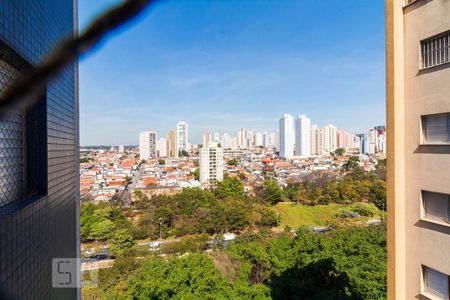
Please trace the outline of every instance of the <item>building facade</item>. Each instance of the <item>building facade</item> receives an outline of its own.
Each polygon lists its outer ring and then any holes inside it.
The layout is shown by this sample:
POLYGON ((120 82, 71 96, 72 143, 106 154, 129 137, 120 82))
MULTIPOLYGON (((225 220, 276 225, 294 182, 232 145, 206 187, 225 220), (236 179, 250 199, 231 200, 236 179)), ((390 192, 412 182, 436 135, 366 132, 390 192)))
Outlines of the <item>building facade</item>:
MULTIPOLYGON (((31 106, 19 107, 0 118, 0 286, 0 299, 76 299, 79 295, 79 288, 52 288, 52 258, 79 258, 79 204, 78 147, 79 143, 78 126, 78 64, 71 64, 61 74, 47 85, 44 91, 31 106)), ((50 0, 46 1, 24 0, 2 0, 0 4, 0 96, 22 74, 32 71, 37 65, 59 41, 75 35, 77 31, 76 1, 68 0, 50 0)), ((75 271, 72 278, 74 283, 79 283, 79 274, 75 271)))
POLYGON ((178 152, 184 151, 188 151, 188 125, 186 122, 178 122, 176 127, 177 145, 178 152))
POLYGON ((324 140, 323 145, 324 151, 328 154, 334 151, 337 147, 336 139, 337 137, 337 129, 334 125, 330 124, 323 128, 323 132, 324 140))
POLYGON ((304 115, 300 115, 295 121, 295 155, 300 156, 307 157, 311 155, 311 128, 310 119, 304 115))
POLYGON ((223 170, 224 166, 223 159, 223 148, 219 147, 217 142, 209 142, 206 147, 204 146, 200 149, 199 160, 200 182, 203 188, 208 188, 215 187, 217 183, 223 180, 223 170))
POLYGON ((387 161, 388 179, 387 183, 388 215, 388 299, 449 299, 450 253, 450 117, 450 52, 450 0, 386 0, 386 32, 387 62, 386 67, 387 89, 387 161))
POLYGON ((178 154, 177 137, 176 130, 170 130, 168 134, 168 141, 169 153, 168 153, 170 157, 178 157, 179 152, 178 154))
POLYGON ((156 144, 157 136, 155 131, 144 131, 139 133, 139 147, 140 159, 142 160, 146 160, 150 158, 153 158, 157 156, 156 144))
POLYGON ((294 120, 291 114, 283 114, 282 118, 279 121, 279 138, 280 144, 279 156, 286 158, 292 158, 294 155, 294 145, 295 139, 294 120))
POLYGON ((324 133, 323 129, 317 127, 317 125, 313 125, 312 127, 311 125, 311 154, 314 155, 323 155, 324 153, 324 133))

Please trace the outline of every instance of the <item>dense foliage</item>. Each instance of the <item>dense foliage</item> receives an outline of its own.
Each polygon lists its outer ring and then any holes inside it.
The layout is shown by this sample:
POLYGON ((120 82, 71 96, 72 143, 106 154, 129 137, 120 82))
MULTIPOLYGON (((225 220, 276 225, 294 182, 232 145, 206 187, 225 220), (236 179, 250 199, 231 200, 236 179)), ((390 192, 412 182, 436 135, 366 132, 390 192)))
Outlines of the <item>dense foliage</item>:
POLYGON ((299 230, 295 238, 286 234, 279 236, 249 234, 242 236, 226 250, 214 252, 210 254, 188 254, 167 259, 155 257, 148 258, 137 263, 131 260, 119 260, 111 270, 100 270, 100 288, 83 290, 83 294, 101 298, 140 299, 322 299, 386 299, 386 236, 384 226, 340 229, 326 234, 315 234, 307 230, 299 230))
POLYGON ((301 183, 292 185, 285 189, 284 193, 287 199, 305 205, 313 205, 334 203, 343 204, 350 204, 358 202, 369 202, 374 204, 380 209, 385 209, 386 201, 386 181, 380 176, 378 172, 373 172, 367 173, 358 168, 354 168, 352 172, 339 179, 331 179, 327 178, 323 180, 322 178, 311 180, 308 179, 301 183))

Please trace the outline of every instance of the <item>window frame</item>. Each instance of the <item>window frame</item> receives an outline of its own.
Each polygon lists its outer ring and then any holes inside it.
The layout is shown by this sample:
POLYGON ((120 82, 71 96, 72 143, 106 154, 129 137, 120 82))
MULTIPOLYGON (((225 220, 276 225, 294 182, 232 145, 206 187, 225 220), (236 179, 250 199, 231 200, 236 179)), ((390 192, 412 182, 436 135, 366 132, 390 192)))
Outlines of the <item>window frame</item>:
POLYGON ((450 112, 446 112, 442 113, 433 113, 424 115, 420 115, 420 127, 419 125, 420 131, 420 140, 419 144, 422 146, 450 146, 450 112), (426 135, 426 131, 425 120, 427 117, 438 116, 440 115, 446 115, 447 117, 447 143, 443 143, 427 142, 426 135))
POLYGON ((439 296, 428 291, 427 292, 428 286, 428 275, 427 270, 429 269, 442 274, 446 276, 447 278, 447 291, 450 296, 450 276, 435 269, 427 266, 425 265, 421 265, 421 295, 431 300, 448 300, 439 296))
POLYGON ((450 194, 440 192, 436 192, 428 190, 421 190, 420 193, 421 204, 420 209, 420 220, 448 227, 450 227, 450 194), (425 195, 426 193, 430 193, 439 194, 447 196, 447 212, 446 221, 437 220, 427 217, 426 204, 426 199, 425 195))
MULTIPOLYGON (((450 63, 450 30, 445 31, 424 39, 420 40, 419 45, 419 70, 426 70, 442 66, 450 63), (447 60, 441 63, 425 66, 424 59, 425 55, 423 51, 424 44, 432 48, 435 46, 429 42, 435 41, 439 43, 438 39, 442 37, 447 37, 447 46, 443 46, 444 49, 447 48, 447 60)), ((441 50, 442 48, 438 50, 434 49, 432 50, 428 50, 427 54, 436 52, 441 50)), ((414 1, 406 5, 410 5, 420 0, 415 0, 414 1)), ((433 55, 430 59, 434 60, 433 55)), ((436 56, 436 61, 438 58, 436 56)))

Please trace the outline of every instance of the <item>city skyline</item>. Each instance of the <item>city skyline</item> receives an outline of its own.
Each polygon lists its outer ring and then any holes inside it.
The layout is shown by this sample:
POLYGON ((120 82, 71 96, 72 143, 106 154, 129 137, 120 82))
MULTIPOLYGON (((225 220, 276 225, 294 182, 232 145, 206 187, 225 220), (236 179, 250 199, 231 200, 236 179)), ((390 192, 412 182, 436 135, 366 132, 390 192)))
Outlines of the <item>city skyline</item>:
MULTIPOLYGON (((259 131, 268 131, 277 127, 278 116, 287 111, 303 112, 322 126, 330 123, 353 132, 361 132, 374 124, 385 124, 384 53, 384 6, 382 2, 348 1, 344 9, 339 3, 316 2, 305 4, 300 1, 287 3, 267 2, 256 5, 242 0, 237 6, 218 2, 197 2, 167 1, 160 4, 108 41, 101 51, 80 62, 80 136, 82 145, 115 144, 137 144, 137 133, 147 128, 166 133, 179 119, 191 124, 189 131, 193 142, 200 143, 202 131, 237 132, 241 127, 259 131), (314 22, 314 13, 322 14, 324 22, 314 22)), ((116 1, 93 1, 81 0, 79 9, 81 30, 94 14, 116 1)))

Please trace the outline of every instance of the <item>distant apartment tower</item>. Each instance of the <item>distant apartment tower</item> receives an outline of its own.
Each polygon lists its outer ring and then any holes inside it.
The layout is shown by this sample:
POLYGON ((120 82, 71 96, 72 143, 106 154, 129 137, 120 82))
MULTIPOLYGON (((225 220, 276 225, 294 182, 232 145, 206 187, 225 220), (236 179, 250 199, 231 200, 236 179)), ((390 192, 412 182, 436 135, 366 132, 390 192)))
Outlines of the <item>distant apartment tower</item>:
POLYGON ((336 150, 337 146, 336 140, 337 136, 337 129, 334 125, 330 124, 323 128, 323 138, 324 136, 323 148, 325 153, 328 154, 336 150))
POLYGON ((176 127, 177 143, 177 148, 178 152, 184 151, 188 151, 188 125, 186 122, 178 122, 176 127))
POLYGON ((120 153, 124 153, 125 151, 125 146, 121 144, 121 145, 118 146, 118 152, 120 153))
POLYGON ((139 134, 139 147, 140 159, 143 160, 147 160, 147 159, 156 157, 156 139, 157 139, 155 131, 144 131, 139 134))
POLYGON ((179 153, 178 154, 177 137, 176 130, 172 130, 169 130, 167 139, 168 141, 168 156, 171 157, 178 157, 179 153))
MULTIPOLYGON (((69 272, 71 276, 70 288, 52 288, 52 260, 57 258, 70 259, 80 258, 79 215, 79 133, 78 64, 74 62, 65 66, 64 71, 42 87, 41 92, 28 95, 36 98, 32 105, 17 104, 0 117, 0 299, 80 299, 80 290, 74 286, 79 282, 79 268, 64 268, 64 272, 69 272)), ((62 40, 77 36, 77 18, 76 1, 49 0, 43 1, 19 0, 1 0, 0 5, 0 95, 10 88, 17 79, 35 69, 62 40)), ((55 283, 70 283, 64 279, 55 283)))
POLYGON ((199 166, 200 176, 200 180, 202 187, 207 188, 215 187, 217 183, 223 180, 223 148, 219 147, 217 142, 209 142, 206 147, 204 146, 200 149, 199 166))
POLYGON ((241 128, 238 133, 238 147, 241 148, 247 148, 249 147, 248 142, 248 134, 246 129, 242 128, 241 128))
POLYGON ((207 146, 210 142, 214 142, 212 140, 212 136, 210 132, 209 131, 205 131, 202 136, 202 145, 203 147, 207 146))
POLYGON ((311 155, 323 155, 324 153, 324 130, 320 128, 317 127, 317 125, 312 125, 311 128, 311 155))
POLYGON ((306 115, 301 115, 296 118, 295 123, 295 155, 300 156, 307 157, 311 155, 311 127, 310 120, 306 115))
POLYGON ((254 145, 258 147, 260 146, 264 146, 264 142, 263 133, 259 132, 256 132, 254 136, 254 145))
POLYGON ((387 88, 387 163, 388 179, 387 183, 388 213, 388 299, 449 299, 450 257, 450 80, 450 0, 386 0, 386 29, 387 64, 386 68, 387 88))
POLYGON ((156 156, 159 157, 168 157, 169 147, 169 143, 167 138, 160 138, 156 140, 156 156))
POLYGON ((221 142, 222 148, 227 149, 227 148, 231 148, 232 143, 230 135, 228 133, 224 133, 222 136, 222 140, 221 142))
POLYGON ((294 155, 295 132, 294 127, 294 120, 292 115, 288 114, 283 114, 282 118, 279 121, 279 127, 280 145, 279 156, 286 158, 292 158, 294 155))

